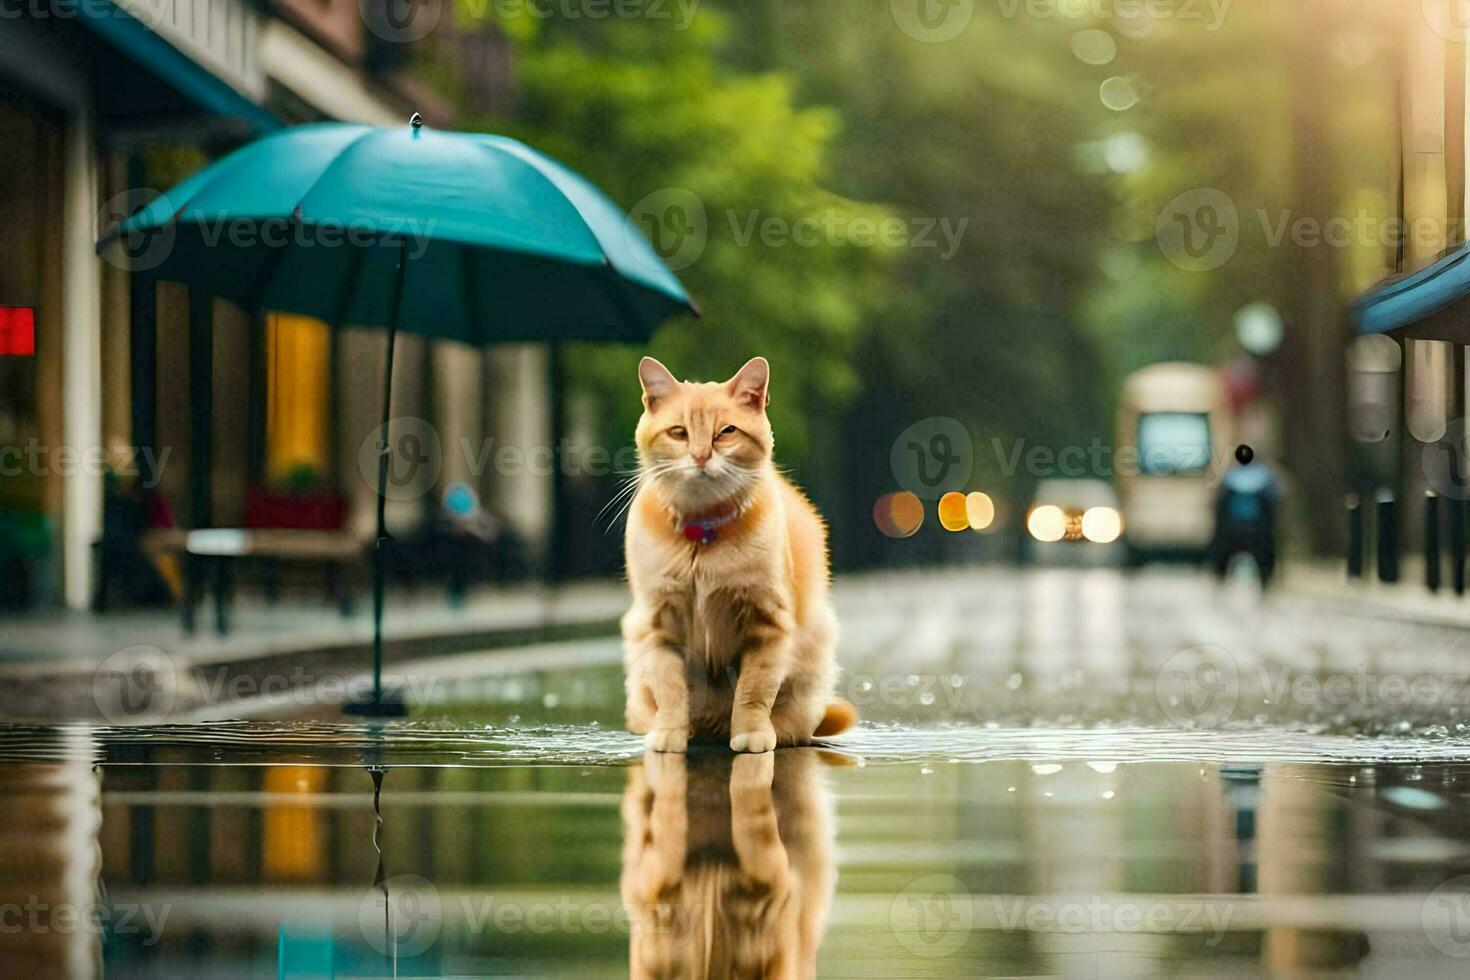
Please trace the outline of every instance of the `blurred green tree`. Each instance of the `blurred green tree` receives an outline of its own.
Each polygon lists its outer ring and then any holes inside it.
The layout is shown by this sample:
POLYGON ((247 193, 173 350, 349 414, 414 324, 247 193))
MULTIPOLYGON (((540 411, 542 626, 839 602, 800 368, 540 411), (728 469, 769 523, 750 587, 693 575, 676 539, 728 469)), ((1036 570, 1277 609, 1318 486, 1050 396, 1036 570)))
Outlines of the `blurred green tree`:
MULTIPOLYGON (((783 72, 741 69, 721 57, 731 18, 703 9, 682 30, 660 18, 546 19, 465 3, 461 9, 462 29, 501 30, 515 42, 516 90, 511 117, 473 119, 468 124, 522 138, 592 177, 643 226, 702 306, 703 319, 667 324, 647 351, 597 345, 572 345, 564 358, 567 385, 580 397, 596 399, 597 441, 611 446, 628 445, 641 408, 635 363, 646 352, 658 357, 681 377, 722 380, 757 353, 773 361, 771 409, 781 463, 821 496, 833 493, 835 419, 861 383, 853 359, 860 339, 893 295, 903 241, 888 210, 832 191, 833 145, 842 120, 830 107, 796 105, 793 79, 783 72)), ((440 84, 454 87, 439 65, 440 84)), ((590 515, 573 514, 574 527, 590 515)))
POLYGON ((475 124, 520 137, 588 174, 630 212, 672 264, 702 307, 702 320, 671 323, 657 336, 649 352, 595 346, 572 349, 568 359, 569 381, 607 394, 611 434, 627 442, 640 410, 635 369, 639 355, 653 353, 684 378, 723 379, 757 353, 774 363, 772 409, 785 463, 797 467, 812 454, 813 414, 844 402, 858 383, 850 358, 866 318, 882 305, 901 245, 881 234, 888 211, 831 192, 832 148, 842 120, 831 108, 796 106, 792 79, 779 72, 741 72, 722 63, 719 55, 730 21, 716 13, 701 11, 683 31, 662 20, 612 18, 594 21, 523 18, 499 25, 516 40, 517 90, 512 118, 478 120, 475 124))
MULTIPOLYGON (((1293 364, 1320 380, 1340 341, 1333 312, 1384 265, 1370 247, 1329 254, 1271 241, 1272 217, 1310 213, 1322 220, 1350 200, 1386 214, 1393 210, 1364 189, 1392 183, 1379 155, 1360 152, 1392 127, 1383 22, 1355 0, 1353 16, 1266 3, 1153 7, 1027 3, 958 5, 960 30, 934 38, 904 27, 896 0, 704 0, 695 6, 662 5, 668 16, 546 17, 523 5, 460 0, 461 30, 501 32, 513 44, 516 84, 508 112, 472 124, 520 136, 589 174, 649 230, 707 313, 703 322, 670 324, 650 347, 683 377, 724 378, 755 352, 771 357, 779 461, 813 492, 834 526, 834 552, 846 564, 893 560, 867 513, 875 497, 894 488, 888 453, 899 432, 924 416, 954 416, 973 433, 977 456, 969 485, 1020 505, 1041 473, 1015 467, 1016 447, 1111 444, 1113 395, 1127 372, 1164 358, 1219 362, 1235 356, 1231 316, 1247 303, 1266 299, 1287 314, 1288 344, 1274 381, 1290 385, 1293 364), (1233 200, 1241 228, 1235 252, 1217 269, 1185 269, 1160 246, 1158 226, 1174 198, 1208 187, 1233 200)), ((642 351, 588 346, 566 352, 567 381, 610 446, 628 443, 639 410, 634 365, 642 351)), ((984 547, 975 536, 938 533, 932 522, 901 554, 919 561, 984 547)), ((1295 441, 1333 415, 1333 392, 1326 389, 1295 441)), ((426 69, 452 90, 454 64, 440 61, 426 69)), ((1334 479, 1331 452, 1310 457, 1324 481, 1334 479)))
MULTIPOLYGON (((740 64, 778 68, 798 79, 801 99, 837 107, 846 121, 837 144, 836 190, 852 198, 882 200, 918 229, 932 223, 960 232, 954 246, 925 247, 916 240, 900 255, 899 285, 886 305, 874 310, 855 364, 864 384, 844 423, 842 494, 832 515, 847 533, 836 541, 839 556, 852 563, 874 563, 894 554, 866 516, 876 495, 894 489, 888 452, 905 427, 927 416, 946 415, 962 421, 975 439, 975 468, 968 487, 1020 503, 1038 475, 1014 467, 1016 447, 1083 445, 1108 436, 1108 402, 1099 372, 1099 353, 1083 314, 1114 204, 1107 176, 1087 171, 1079 162, 1077 146, 1112 122, 1096 95, 1096 70, 1073 59, 1067 45, 1075 29, 1068 20, 1009 16, 1004 5, 978 4, 958 35, 928 42, 904 30, 891 0, 810 0, 801 4, 721 2, 747 19, 730 56, 740 64)), ((973 555, 981 543, 973 535, 944 534, 931 522, 902 552, 914 560, 933 560, 952 552, 973 555)))

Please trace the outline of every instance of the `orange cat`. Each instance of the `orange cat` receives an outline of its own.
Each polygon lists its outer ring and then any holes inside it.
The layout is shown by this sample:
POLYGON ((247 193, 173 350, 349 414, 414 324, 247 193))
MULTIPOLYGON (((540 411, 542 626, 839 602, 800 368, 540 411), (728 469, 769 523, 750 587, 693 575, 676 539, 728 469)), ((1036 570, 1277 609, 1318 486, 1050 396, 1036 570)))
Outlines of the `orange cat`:
POLYGON ((682 752, 691 738, 726 738, 734 751, 762 752, 844 730, 857 720, 852 704, 835 698, 837 623, 830 605, 825 527, 812 506, 772 465, 773 434, 766 414, 769 364, 757 356, 726 383, 680 383, 659 361, 644 357, 639 368, 644 408, 636 433, 641 469, 626 532, 626 560, 634 604, 622 619, 627 687, 626 723, 652 750, 682 752))

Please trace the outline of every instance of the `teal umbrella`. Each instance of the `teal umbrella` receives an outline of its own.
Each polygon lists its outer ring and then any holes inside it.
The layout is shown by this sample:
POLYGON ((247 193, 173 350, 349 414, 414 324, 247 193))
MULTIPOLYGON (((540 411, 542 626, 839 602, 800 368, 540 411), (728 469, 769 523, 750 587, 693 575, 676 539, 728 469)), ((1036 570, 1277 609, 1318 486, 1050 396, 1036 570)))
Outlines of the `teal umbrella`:
POLYGON ((474 344, 503 341, 644 340, 671 314, 699 311, 626 214, 584 178, 522 143, 501 136, 426 130, 416 114, 408 127, 397 129, 333 123, 295 127, 253 142, 207 167, 132 215, 98 245, 123 250, 163 279, 183 282, 253 310, 266 309, 318 317, 334 326, 387 327, 388 351, 382 414, 374 569, 374 704, 383 705, 381 682, 386 489, 394 343, 398 330, 474 344))

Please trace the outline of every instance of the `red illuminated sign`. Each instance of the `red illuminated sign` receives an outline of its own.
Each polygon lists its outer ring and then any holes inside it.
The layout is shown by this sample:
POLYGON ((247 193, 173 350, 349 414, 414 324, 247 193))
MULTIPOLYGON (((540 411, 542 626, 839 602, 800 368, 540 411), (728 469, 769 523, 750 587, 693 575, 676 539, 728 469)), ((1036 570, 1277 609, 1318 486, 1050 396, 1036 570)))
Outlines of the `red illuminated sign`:
POLYGON ((33 356, 35 351, 34 340, 34 309, 26 307, 10 307, 0 306, 0 356, 33 356))

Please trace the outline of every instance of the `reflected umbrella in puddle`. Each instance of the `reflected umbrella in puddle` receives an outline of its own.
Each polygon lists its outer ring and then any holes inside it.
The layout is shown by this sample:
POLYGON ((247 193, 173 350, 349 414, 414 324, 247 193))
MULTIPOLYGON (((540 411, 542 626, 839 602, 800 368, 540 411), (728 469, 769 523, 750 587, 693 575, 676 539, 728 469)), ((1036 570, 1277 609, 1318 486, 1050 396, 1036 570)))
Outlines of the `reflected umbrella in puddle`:
POLYGON ((400 958, 413 958, 425 953, 438 939, 442 923, 442 907, 437 889, 428 879, 412 874, 389 875, 383 839, 384 820, 382 806, 382 791, 389 767, 369 763, 364 767, 373 780, 374 825, 372 841, 377 857, 372 886, 359 906, 358 920, 359 930, 370 946, 383 956, 388 976, 398 977, 400 958))
POLYGON ((397 977, 396 948, 392 926, 391 909, 391 898, 385 870, 385 858, 382 846, 383 819, 381 805, 381 794, 387 768, 371 765, 366 767, 373 781, 373 796, 374 822, 372 841, 377 857, 373 887, 382 891, 383 901, 384 947, 392 969, 392 975, 397 977))
POLYGON ((828 754, 811 748, 738 756, 723 753, 649 754, 630 773, 622 804, 624 843, 621 894, 630 919, 629 972, 631 977, 778 976, 815 977, 816 956, 837 881, 832 851, 832 809, 824 774, 828 754))

